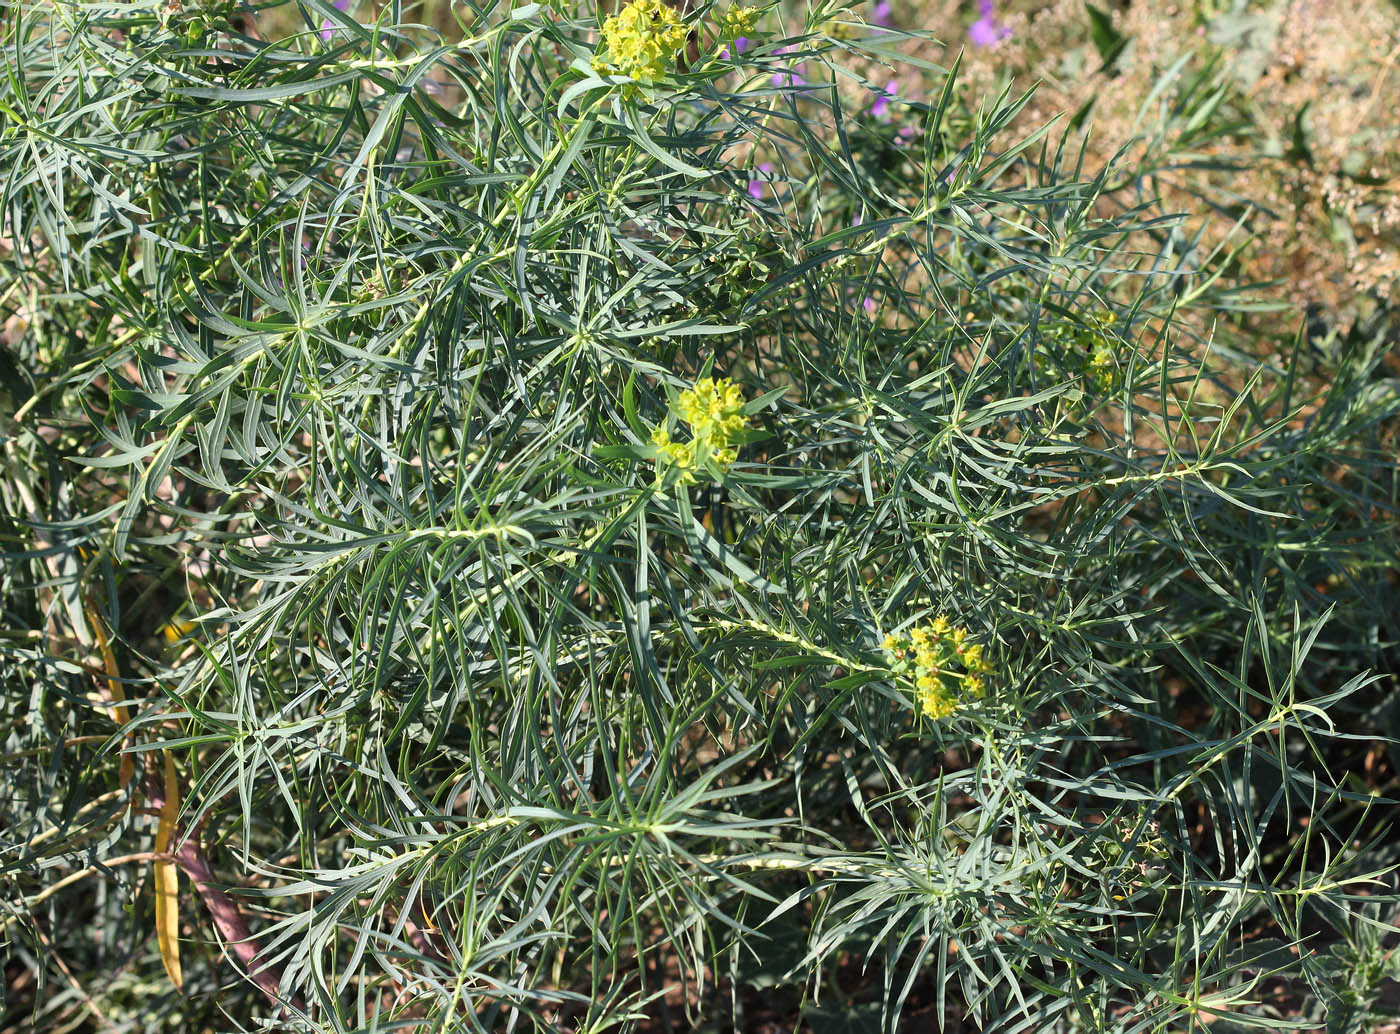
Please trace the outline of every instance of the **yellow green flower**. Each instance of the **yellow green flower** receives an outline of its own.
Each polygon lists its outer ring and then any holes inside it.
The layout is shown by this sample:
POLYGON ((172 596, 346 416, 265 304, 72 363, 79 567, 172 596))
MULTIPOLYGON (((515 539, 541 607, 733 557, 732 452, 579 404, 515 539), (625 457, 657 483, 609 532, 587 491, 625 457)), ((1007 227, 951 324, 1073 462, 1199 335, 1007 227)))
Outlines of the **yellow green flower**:
POLYGON ((613 15, 605 19, 602 26, 603 45, 593 59, 593 68, 601 74, 616 74, 626 76, 640 83, 652 83, 665 77, 674 67, 686 44, 687 29, 676 10, 663 0, 633 0, 613 15))
POLYGON ((1044 332, 1044 339, 1035 356, 1036 366, 1050 376, 1069 376, 1078 378, 1083 395, 1075 409, 1093 408, 1102 400, 1122 388, 1123 378, 1119 357, 1129 349, 1117 329, 1117 319, 1113 312, 1102 309, 1081 313, 1076 323, 1056 322, 1044 332))
POLYGON ((881 645, 894 672, 913 681, 916 707, 927 718, 937 721, 950 716, 968 701, 982 697, 986 688, 985 678, 992 669, 981 644, 969 643, 966 629, 953 626, 945 616, 940 615, 933 621, 900 634, 886 635, 881 645))
POLYGON ((759 12, 757 8, 737 5, 731 5, 725 12, 721 19, 720 26, 721 34, 728 39, 743 36, 752 31, 756 24, 759 12))
POLYGON ((707 378, 698 380, 694 387, 679 396, 676 407, 677 415, 691 425, 696 437, 707 437, 727 443, 730 437, 744 430, 748 420, 743 414, 744 399, 740 388, 728 379, 707 378))
POLYGON ((930 719, 936 721, 950 716, 958 709, 958 701, 941 678, 929 676, 918 679, 916 686, 916 700, 922 713, 930 719))
POLYGON ((660 450, 666 462, 683 469, 690 469, 693 465, 692 449, 683 444, 672 441, 669 432, 664 428, 658 428, 653 432, 652 441, 660 450))
POLYGON ((681 483, 693 483, 696 469, 712 464, 722 471, 737 459, 737 446, 749 428, 749 421, 744 412, 745 401, 740 387, 727 379, 706 377, 698 380, 692 388, 680 393, 673 406, 673 417, 689 426, 691 439, 684 443, 674 441, 667 427, 657 428, 652 435, 652 443, 658 448, 657 463, 676 467, 682 471, 681 483))

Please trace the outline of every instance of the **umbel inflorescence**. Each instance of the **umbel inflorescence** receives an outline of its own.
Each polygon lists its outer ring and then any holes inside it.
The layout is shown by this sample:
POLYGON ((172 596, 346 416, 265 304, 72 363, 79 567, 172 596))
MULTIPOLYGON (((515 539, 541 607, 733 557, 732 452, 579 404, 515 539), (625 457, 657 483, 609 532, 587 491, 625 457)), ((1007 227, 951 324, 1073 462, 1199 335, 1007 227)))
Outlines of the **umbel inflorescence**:
MULTIPOLYGON (((643 85, 652 85, 676 70, 686 47, 690 31, 675 8, 663 0, 634 0, 603 20, 601 44, 592 60, 592 68, 601 75, 621 75, 643 85)), ((726 45, 754 29, 758 13, 755 8, 734 5, 728 8, 719 21, 719 42, 726 45)))
POLYGON ((728 8, 721 20, 721 38, 726 41, 743 36, 753 31, 757 23, 758 9, 753 7, 748 7, 735 5, 728 8))
POLYGON ((712 467, 723 473, 737 457, 737 447, 750 428, 740 387, 728 379, 704 377, 678 396, 672 406, 672 416, 690 426, 691 439, 685 442, 674 441, 667 426, 658 427, 652 434, 652 442, 657 448, 658 465, 673 467, 681 471, 681 483, 693 483, 697 471, 712 467))
POLYGON ((602 27, 603 45, 593 59, 593 68, 600 73, 622 75, 642 83, 651 83, 664 77, 675 65, 686 44, 687 29, 674 8, 662 0, 634 0, 604 20, 602 27))
POLYGON ((1116 318, 1112 310, 1102 309, 1080 314, 1075 324, 1060 322, 1050 324, 1043 330, 1043 340, 1037 355, 1037 366, 1043 372, 1051 375, 1060 372, 1076 379, 1083 396, 1085 406, 1092 407, 1122 387, 1124 377, 1120 365, 1125 359, 1126 346, 1121 340, 1116 318))
POLYGON ((940 615, 932 622, 905 632, 886 636, 882 645, 894 673, 914 682, 916 706, 927 717, 936 721, 950 716, 968 700, 980 698, 985 691, 985 680, 992 669, 981 644, 969 643, 967 629, 952 626, 945 616, 940 615))

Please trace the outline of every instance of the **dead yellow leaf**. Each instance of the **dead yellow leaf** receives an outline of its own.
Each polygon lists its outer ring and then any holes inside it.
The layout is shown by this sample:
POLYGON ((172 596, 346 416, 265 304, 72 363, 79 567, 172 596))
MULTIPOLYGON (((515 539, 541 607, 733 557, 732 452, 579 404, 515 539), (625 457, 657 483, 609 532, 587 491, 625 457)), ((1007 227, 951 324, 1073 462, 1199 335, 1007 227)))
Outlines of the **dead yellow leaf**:
POLYGON ((197 625, 191 621, 171 621, 162 626, 161 631, 167 643, 172 645, 187 637, 196 629, 197 625))
MULTIPOLYGON (((174 986, 179 989, 183 983, 179 952, 179 920, 178 871, 173 861, 159 859, 154 862, 155 910, 157 940, 164 966, 174 986)), ((155 853, 163 855, 169 851, 180 804, 179 791, 173 760, 167 750, 164 754, 164 774, 165 798, 161 808, 155 844, 155 853)))
MULTIPOLYGON (((96 638, 103 663, 109 696, 114 703, 122 703, 125 699, 114 654, 112 650, 101 619, 95 607, 89 601, 85 607, 88 621, 96 638)), ((128 784, 133 773, 133 763, 130 754, 122 754, 119 771, 119 785, 124 786, 128 784)), ((128 708, 122 706, 113 707, 113 714, 116 724, 125 726, 129 718, 128 708)))

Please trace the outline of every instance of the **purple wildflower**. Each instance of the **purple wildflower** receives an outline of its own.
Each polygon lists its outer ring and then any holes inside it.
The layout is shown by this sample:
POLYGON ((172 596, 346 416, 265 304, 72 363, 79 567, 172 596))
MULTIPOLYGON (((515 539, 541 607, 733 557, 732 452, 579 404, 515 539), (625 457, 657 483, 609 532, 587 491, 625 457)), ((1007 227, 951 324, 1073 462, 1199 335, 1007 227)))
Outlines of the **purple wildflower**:
MULTIPOLYGON (((743 53, 749 46, 749 41, 747 37, 738 37, 734 40, 733 55, 736 56, 743 53)), ((727 60, 731 59, 731 51, 730 47, 726 46, 722 50, 720 55, 722 59, 727 60)))
MULTIPOLYGON (((799 62, 791 69, 773 73, 770 77, 770 82, 775 86, 782 87, 807 86, 807 80, 800 74, 801 62, 799 62)), ((790 54, 795 50, 792 46, 784 46, 773 52, 775 56, 790 54)))
POLYGON ((898 98, 899 81, 895 80, 890 82, 886 87, 878 91, 878 95, 872 104, 871 113, 877 118, 887 118, 891 101, 898 98))
POLYGON ((867 316, 873 318, 877 310, 877 304, 872 296, 865 296, 862 305, 867 316))
POLYGON ((748 194, 755 199, 762 199, 765 192, 764 182, 768 174, 772 172, 773 167, 771 163, 762 163, 757 166, 757 171, 764 175, 765 179, 758 179, 750 180, 747 187, 748 194))
POLYGON ((973 44, 979 48, 991 46, 1010 35, 1010 28, 1000 23, 996 18, 993 0, 979 0, 980 18, 969 27, 968 34, 973 44))
MULTIPOLYGON (((334 28, 332 22, 328 19, 324 20, 320 31, 320 35, 323 41, 329 41, 334 33, 334 28)), ((338 10, 343 12, 348 8, 349 0, 333 0, 333 6, 338 10)))
POLYGON ((888 26, 891 24, 892 12, 892 4, 886 0, 880 0, 872 9, 870 20, 873 24, 881 26, 888 26))

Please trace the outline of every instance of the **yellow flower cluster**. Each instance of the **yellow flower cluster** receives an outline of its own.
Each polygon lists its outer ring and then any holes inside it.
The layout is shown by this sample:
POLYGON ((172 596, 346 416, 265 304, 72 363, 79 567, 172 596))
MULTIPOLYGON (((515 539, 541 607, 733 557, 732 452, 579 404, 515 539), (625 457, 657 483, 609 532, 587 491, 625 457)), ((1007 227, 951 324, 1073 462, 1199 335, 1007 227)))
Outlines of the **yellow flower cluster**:
POLYGON ((946 617, 940 616, 927 625, 917 627, 904 634, 887 636, 882 645, 893 671, 910 679, 915 684, 917 704, 924 715, 935 721, 950 716, 967 700, 981 697, 985 691, 985 678, 992 670, 981 645, 969 643, 966 629, 952 626, 946 617))
POLYGON ((1110 310, 1082 312, 1079 324, 1074 327, 1060 322, 1048 330, 1036 363, 1046 369, 1058 369, 1080 378, 1088 401, 1092 402, 1116 392, 1123 383, 1116 354, 1125 346, 1118 339, 1114 330, 1116 319, 1110 310))
POLYGON ((710 462, 722 470, 737 458, 737 441, 748 428, 748 418, 743 412, 745 403, 740 387, 727 379, 705 378, 699 379, 691 389, 681 393, 673 408, 674 415, 690 426, 692 437, 688 443, 674 442, 667 428, 661 426, 653 432, 652 443, 659 448, 661 460, 683 471, 682 479, 684 483, 694 482, 694 470, 710 462))
POLYGON ((651 83, 664 77, 675 65, 686 44, 687 30, 676 10, 663 0, 633 0, 603 22, 602 33, 606 54, 601 51, 593 57, 593 68, 601 74, 621 74, 641 83, 651 83))
POLYGON ((721 34, 726 38, 734 38, 746 35, 753 30, 757 22, 758 12, 756 8, 735 5, 731 5, 722 17, 720 25, 721 34))
POLYGON ((1085 367, 1085 377, 1096 392, 1109 394, 1116 386, 1116 371, 1113 353, 1107 342, 1096 344, 1085 367))

